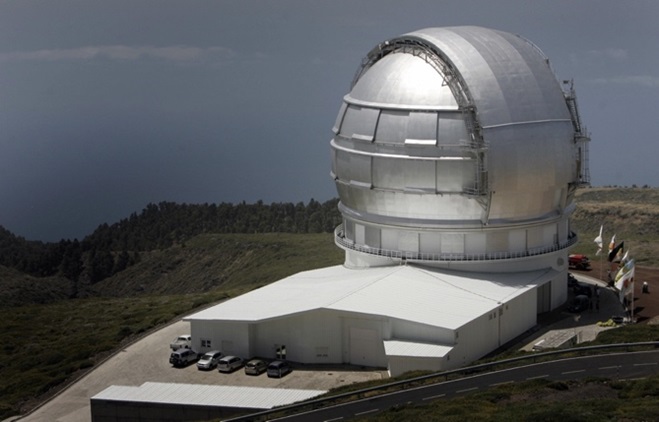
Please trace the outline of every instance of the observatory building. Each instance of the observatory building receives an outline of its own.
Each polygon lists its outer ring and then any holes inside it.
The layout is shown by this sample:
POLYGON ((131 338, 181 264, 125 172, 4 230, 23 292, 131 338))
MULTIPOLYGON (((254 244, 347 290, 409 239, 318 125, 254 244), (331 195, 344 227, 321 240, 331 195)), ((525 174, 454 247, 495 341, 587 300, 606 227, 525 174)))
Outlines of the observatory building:
POLYGON ((341 106, 333 129, 331 178, 336 182, 343 222, 335 231, 335 243, 346 251, 344 265, 299 273, 186 318, 190 322, 193 340, 198 350, 220 349, 226 354, 272 358, 283 352, 288 360, 305 363, 340 363, 387 368, 393 376, 414 369, 441 370, 466 365, 510 341, 535 325, 538 315, 562 305, 567 298, 568 249, 578 240, 570 225, 576 188, 589 183, 587 131, 582 127, 571 82, 558 82, 545 55, 531 42, 519 36, 485 28, 468 26, 423 29, 384 41, 373 48, 362 61, 341 106))

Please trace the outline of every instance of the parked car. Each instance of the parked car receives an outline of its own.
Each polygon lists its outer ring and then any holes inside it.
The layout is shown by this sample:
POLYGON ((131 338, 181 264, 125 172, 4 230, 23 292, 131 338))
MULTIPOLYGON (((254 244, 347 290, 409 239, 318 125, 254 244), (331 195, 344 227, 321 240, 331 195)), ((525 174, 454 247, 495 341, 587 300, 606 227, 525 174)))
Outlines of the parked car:
POLYGON ((213 369, 217 367, 219 360, 223 357, 223 353, 219 351, 211 351, 206 353, 201 357, 197 363, 197 368, 201 370, 204 369, 209 369, 207 370, 213 369))
POLYGON ((184 349, 182 348, 171 353, 169 361, 173 366, 178 367, 188 366, 187 365, 198 360, 199 356, 194 350, 190 349, 184 349))
POLYGON ((174 351, 175 351, 182 348, 191 348, 192 339, 190 334, 185 334, 185 335, 181 335, 179 336, 170 344, 170 348, 174 351))
POLYGON ((273 378, 280 378, 292 371, 292 369, 287 361, 277 360, 279 361, 274 361, 268 365, 267 370, 267 376, 273 378))
POLYGON ((593 286, 589 284, 585 283, 577 283, 577 284, 573 286, 573 291, 575 296, 584 295, 590 298, 592 296, 593 292, 593 286))
POLYGON ((569 260, 569 268, 573 269, 582 270, 589 270, 591 265, 589 259, 586 255, 580 254, 570 254, 568 258, 569 260))
POLYGON ((252 359, 246 363, 244 368, 245 374, 250 375, 259 375, 267 370, 268 364, 264 360, 258 359, 252 359))
POLYGON ((585 295, 577 295, 574 299, 571 305, 569 306, 568 311, 574 313, 580 313, 590 308, 590 298, 585 295))
POLYGON ((622 324, 625 320, 624 316, 620 315, 615 315, 611 317, 611 319, 614 323, 618 324, 622 324))
POLYGON ((243 366, 243 361, 240 357, 232 356, 226 356, 221 358, 218 362, 218 372, 231 372, 243 366))

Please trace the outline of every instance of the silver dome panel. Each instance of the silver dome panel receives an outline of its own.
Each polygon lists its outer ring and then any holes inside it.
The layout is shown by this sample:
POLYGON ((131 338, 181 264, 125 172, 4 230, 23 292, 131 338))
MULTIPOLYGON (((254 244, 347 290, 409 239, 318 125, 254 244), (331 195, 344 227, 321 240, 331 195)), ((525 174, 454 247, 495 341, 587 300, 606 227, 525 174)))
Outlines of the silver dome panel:
MULTIPOLYGON (((573 191, 580 181, 581 152, 575 142, 575 116, 543 53, 532 43, 516 35, 479 27, 425 28, 381 43, 368 53, 357 73, 350 92, 346 95, 333 130, 332 149, 332 173, 340 196, 347 240, 376 249, 382 247, 383 232, 390 245, 397 231, 400 249, 421 251, 419 245, 433 243, 432 237, 462 236, 475 230, 491 232, 492 239, 463 238, 465 245, 493 245, 502 243, 493 239, 510 236, 508 227, 548 225, 541 239, 551 247, 570 238, 568 224, 562 222, 571 211, 573 191)), ((512 244, 533 244, 516 232, 512 244)))

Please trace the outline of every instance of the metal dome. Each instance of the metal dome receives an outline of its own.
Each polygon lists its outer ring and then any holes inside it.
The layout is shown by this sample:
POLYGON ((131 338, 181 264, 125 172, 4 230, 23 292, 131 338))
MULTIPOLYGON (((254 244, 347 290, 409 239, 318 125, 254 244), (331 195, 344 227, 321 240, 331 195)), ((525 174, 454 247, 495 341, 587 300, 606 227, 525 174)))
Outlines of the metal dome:
POLYGON ((448 256, 470 259, 475 255, 504 254, 511 256, 537 249, 562 250, 572 241, 567 219, 573 208, 573 194, 576 186, 587 182, 586 137, 582 132, 573 91, 565 92, 554 76, 546 56, 532 43, 516 35, 485 28, 471 26, 422 29, 381 43, 371 50, 363 60, 337 117, 332 142, 332 176, 336 183, 345 224, 337 230, 337 243, 349 251, 391 257, 432 255, 434 261, 446 261, 448 256))

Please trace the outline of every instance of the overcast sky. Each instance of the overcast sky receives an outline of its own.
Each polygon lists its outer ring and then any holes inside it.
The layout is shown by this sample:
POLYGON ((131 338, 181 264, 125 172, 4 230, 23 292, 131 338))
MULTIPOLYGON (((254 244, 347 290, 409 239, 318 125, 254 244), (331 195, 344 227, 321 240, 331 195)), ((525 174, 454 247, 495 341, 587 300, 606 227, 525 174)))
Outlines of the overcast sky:
POLYGON ((81 239, 102 223, 111 224, 143 209, 149 202, 172 201, 183 203, 292 202, 325 201, 338 195, 329 176, 331 127, 361 59, 379 42, 418 29, 437 26, 478 25, 519 34, 535 43, 548 56, 559 79, 574 79, 582 118, 592 135, 590 162, 592 185, 659 185, 659 140, 659 1, 502 1, 480 0, 432 1, 398 0, 184 1, 0 0, 0 226, 30 240, 81 239))

